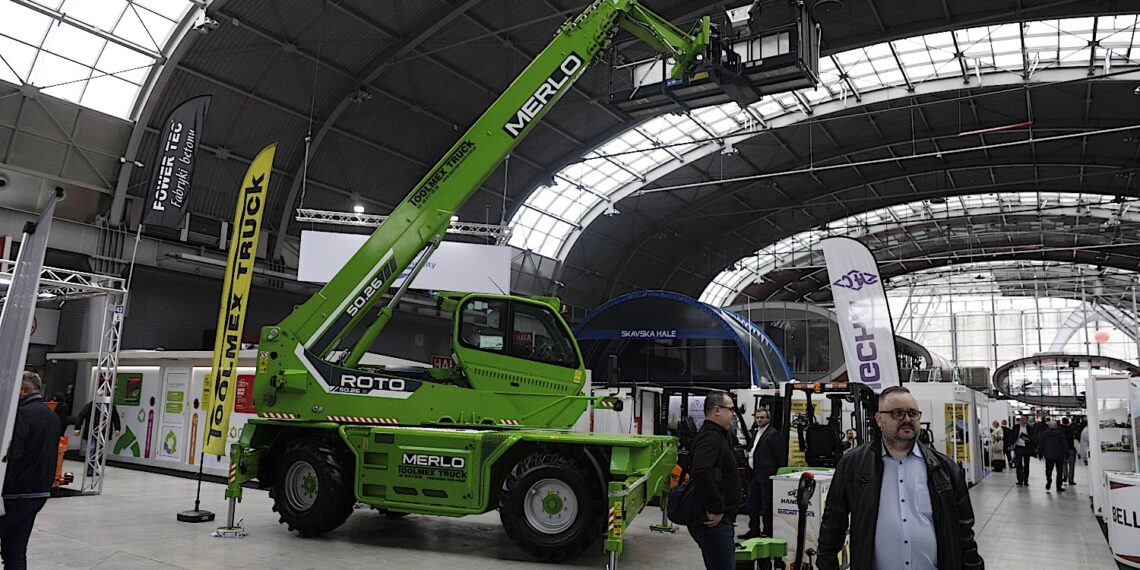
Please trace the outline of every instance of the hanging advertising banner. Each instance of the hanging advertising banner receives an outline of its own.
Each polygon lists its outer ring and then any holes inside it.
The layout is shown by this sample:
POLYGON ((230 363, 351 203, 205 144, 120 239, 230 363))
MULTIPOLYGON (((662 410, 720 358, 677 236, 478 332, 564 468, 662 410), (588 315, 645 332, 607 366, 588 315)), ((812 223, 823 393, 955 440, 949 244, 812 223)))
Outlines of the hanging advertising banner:
POLYGON ((848 377, 852 381, 862 382, 877 392, 900 383, 894 343, 894 331, 883 284, 873 254, 858 240, 844 237, 833 237, 819 242, 824 254, 842 341, 848 377))
POLYGON ((269 183, 276 143, 264 148, 256 157, 246 173, 236 211, 222 294, 222 302, 217 325, 217 331, 208 392, 209 397, 205 409, 207 422, 203 440, 203 449, 206 453, 222 456, 229 454, 226 447, 230 415, 233 409, 237 378, 236 372, 252 275, 260 232, 262 215, 267 202, 265 196, 269 183))
POLYGON ((166 120, 160 135, 155 159, 148 184, 141 221, 145 225, 155 225, 175 228, 180 227, 186 210, 194 169, 196 152, 202 137, 202 129, 212 96, 204 95, 187 100, 171 111, 166 120))

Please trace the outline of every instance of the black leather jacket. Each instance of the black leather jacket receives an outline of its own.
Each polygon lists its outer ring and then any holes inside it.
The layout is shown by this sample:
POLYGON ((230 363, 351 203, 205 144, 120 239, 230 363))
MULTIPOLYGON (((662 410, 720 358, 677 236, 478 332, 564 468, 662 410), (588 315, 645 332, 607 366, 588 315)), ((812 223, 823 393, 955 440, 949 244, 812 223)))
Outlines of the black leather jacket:
POLYGON ((705 420, 690 452, 692 480, 699 488, 708 513, 722 514, 731 522, 738 512, 742 495, 742 489, 736 466, 736 461, 729 434, 724 428, 709 420, 705 420))
POLYGON ((4 459, 8 464, 3 486, 4 499, 17 498, 48 497, 55 475, 61 429, 57 415, 45 405, 41 395, 37 393, 22 398, 17 407, 10 446, 4 459))
MULTIPOLYGON (((839 567, 837 557, 850 525, 851 570, 873 570, 875 538, 880 488, 884 470, 881 455, 882 443, 876 440, 846 453, 837 466, 827 497, 821 524, 817 564, 818 570, 833 570, 839 567)), ((937 561, 939 570, 975 569, 984 570, 984 563, 978 551, 973 529, 974 515, 962 470, 952 459, 926 445, 919 444, 925 460, 938 548, 937 561)))

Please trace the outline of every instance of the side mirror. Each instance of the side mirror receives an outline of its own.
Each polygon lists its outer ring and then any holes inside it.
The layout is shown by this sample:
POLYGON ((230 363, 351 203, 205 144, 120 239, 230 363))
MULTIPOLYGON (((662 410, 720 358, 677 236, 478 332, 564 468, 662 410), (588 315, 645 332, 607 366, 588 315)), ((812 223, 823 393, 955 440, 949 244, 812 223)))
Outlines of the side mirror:
POLYGON ((606 382, 611 385, 617 384, 619 380, 620 369, 618 366, 618 358, 616 354, 610 354, 607 359, 606 382))

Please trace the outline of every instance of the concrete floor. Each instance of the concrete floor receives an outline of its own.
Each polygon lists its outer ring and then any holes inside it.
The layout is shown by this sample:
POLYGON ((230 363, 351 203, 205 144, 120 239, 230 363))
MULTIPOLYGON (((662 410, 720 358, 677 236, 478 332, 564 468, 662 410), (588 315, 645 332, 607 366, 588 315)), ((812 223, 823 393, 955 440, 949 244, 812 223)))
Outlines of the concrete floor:
MULTIPOLYGON (((459 519, 413 515, 393 521, 369 511, 358 511, 341 528, 321 538, 302 539, 278 524, 266 492, 249 491, 237 510, 251 536, 241 539, 216 539, 209 536, 216 523, 193 525, 175 521, 176 512, 193 508, 195 481, 110 467, 102 496, 51 499, 38 517, 29 548, 29 562, 32 569, 99 568, 119 570, 165 568, 344 568, 364 565, 390 567, 400 564, 419 569, 464 569, 532 568, 538 565, 513 545, 501 529, 497 513, 459 519)), ((1033 460, 1030 488, 1018 488, 1012 471, 993 474, 971 491, 981 551, 989 569, 1033 570, 1070 568, 1109 569, 1116 567, 1089 507, 1084 466, 1078 466, 1076 488, 1063 494, 1045 492, 1043 462, 1033 460)), ((683 528, 677 535, 651 534, 646 527, 660 517, 658 509, 646 509, 628 536, 620 568, 701 568, 697 549, 683 528)), ((226 510, 222 485, 203 483, 203 508, 214 511, 223 523, 226 510)), ((559 568, 604 568, 600 543, 559 568)), ((75 462, 66 468, 77 473, 81 466, 75 462)))

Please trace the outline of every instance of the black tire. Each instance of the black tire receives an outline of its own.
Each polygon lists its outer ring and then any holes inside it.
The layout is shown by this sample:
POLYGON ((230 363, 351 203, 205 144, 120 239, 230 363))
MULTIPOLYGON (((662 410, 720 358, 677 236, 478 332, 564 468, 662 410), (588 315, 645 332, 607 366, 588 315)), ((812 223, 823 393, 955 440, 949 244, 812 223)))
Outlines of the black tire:
POLYGON ((304 438, 288 443, 276 464, 274 483, 268 494, 274 501, 273 510, 279 514, 279 522, 287 525, 290 531, 297 531, 303 536, 316 536, 336 529, 352 514, 355 503, 352 482, 351 463, 329 440, 316 438, 304 438))
POLYGON ((511 540, 528 553, 543 562, 553 562, 565 560, 588 546, 601 534, 604 527, 604 493, 596 483, 596 477, 585 462, 563 453, 551 451, 539 451, 528 456, 514 466, 504 482, 500 499, 500 517, 504 528, 511 540), (533 498, 538 494, 544 492, 543 498, 533 498))

